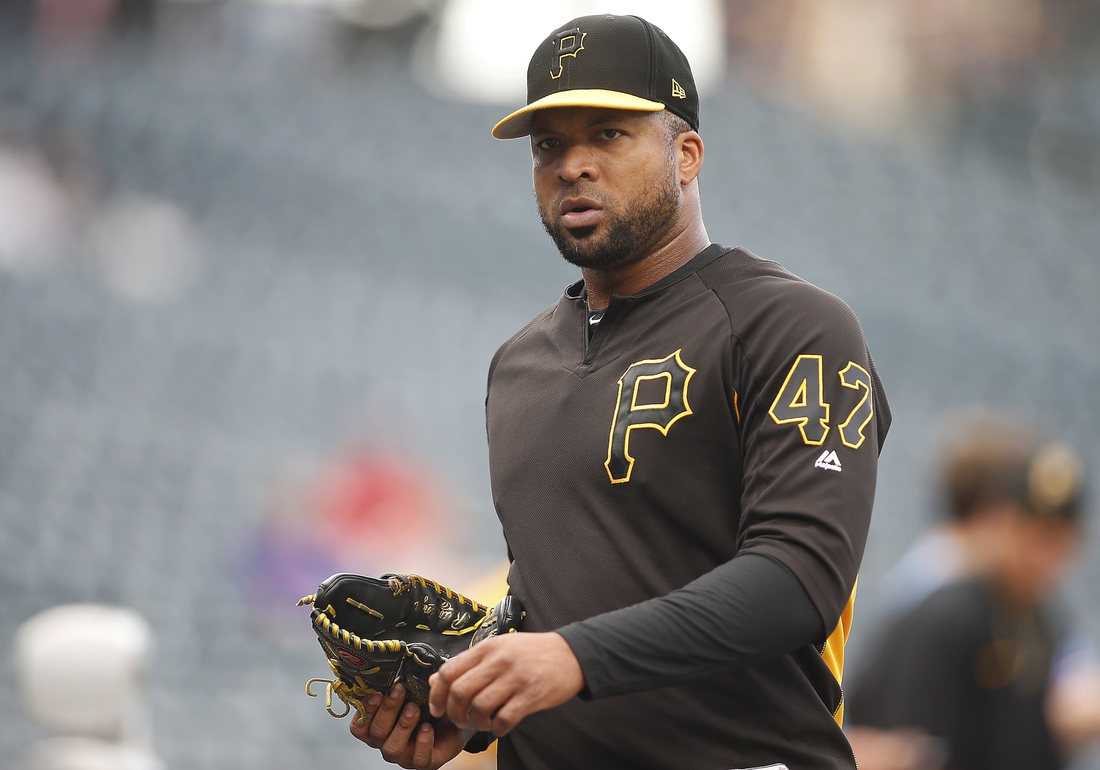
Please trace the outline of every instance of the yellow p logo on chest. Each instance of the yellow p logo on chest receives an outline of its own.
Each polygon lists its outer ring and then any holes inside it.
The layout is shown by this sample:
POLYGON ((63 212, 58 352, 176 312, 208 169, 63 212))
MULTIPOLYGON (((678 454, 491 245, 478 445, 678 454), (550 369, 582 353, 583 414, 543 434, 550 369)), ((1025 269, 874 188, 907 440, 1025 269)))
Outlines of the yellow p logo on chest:
POLYGON ((680 419, 692 414, 688 399, 688 385, 696 370, 684 364, 680 357, 681 349, 664 358, 640 361, 630 365, 618 382, 618 395, 610 432, 608 454, 605 467, 612 484, 624 483, 630 480, 635 460, 629 453, 629 443, 631 432, 636 429, 654 429, 666 436, 672 425, 680 419))

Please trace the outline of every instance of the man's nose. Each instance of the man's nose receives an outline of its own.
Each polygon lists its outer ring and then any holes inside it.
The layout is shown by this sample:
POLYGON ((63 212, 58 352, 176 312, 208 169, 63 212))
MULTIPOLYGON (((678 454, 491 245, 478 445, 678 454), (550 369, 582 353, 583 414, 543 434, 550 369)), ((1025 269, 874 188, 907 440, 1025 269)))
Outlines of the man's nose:
POLYGON ((565 183, 574 183, 582 179, 593 181, 598 178, 599 173, 595 158, 590 148, 585 145, 578 144, 566 148, 561 157, 558 169, 558 177, 565 183))

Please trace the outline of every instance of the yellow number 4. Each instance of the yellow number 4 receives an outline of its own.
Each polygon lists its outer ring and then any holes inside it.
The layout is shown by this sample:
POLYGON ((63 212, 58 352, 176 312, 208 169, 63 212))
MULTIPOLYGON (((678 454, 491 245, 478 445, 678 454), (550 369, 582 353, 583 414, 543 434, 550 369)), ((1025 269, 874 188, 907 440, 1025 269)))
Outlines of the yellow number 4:
POLYGON ((823 400, 823 364, 821 355, 799 355, 789 372, 769 411, 772 418, 777 424, 797 424, 804 441, 807 445, 822 445, 829 431, 830 406, 823 400))

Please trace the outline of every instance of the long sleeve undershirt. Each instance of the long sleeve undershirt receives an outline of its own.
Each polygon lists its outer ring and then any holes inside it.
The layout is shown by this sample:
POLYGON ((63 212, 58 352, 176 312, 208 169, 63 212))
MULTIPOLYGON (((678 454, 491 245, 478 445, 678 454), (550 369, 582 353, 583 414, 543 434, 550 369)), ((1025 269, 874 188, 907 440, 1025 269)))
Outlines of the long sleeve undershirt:
POLYGON ((587 685, 579 697, 591 699, 662 687, 696 678, 745 667, 788 653, 807 644, 820 643, 825 637, 824 622, 798 578, 783 564, 761 554, 746 554, 730 560, 672 593, 568 625, 558 630, 571 647, 583 670, 587 685))

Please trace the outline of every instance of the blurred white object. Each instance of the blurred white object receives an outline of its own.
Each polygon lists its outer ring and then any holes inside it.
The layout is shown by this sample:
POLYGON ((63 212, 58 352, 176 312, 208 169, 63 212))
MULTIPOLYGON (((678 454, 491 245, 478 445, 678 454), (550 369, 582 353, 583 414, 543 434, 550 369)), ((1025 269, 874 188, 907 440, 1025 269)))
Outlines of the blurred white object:
POLYGON ((128 741, 143 738, 138 712, 144 689, 145 673, 151 638, 147 622, 134 610, 97 605, 74 604, 55 607, 36 615, 21 625, 15 637, 15 664, 24 703, 28 713, 39 725, 52 734, 83 736, 118 741, 128 741))
POLYGON ((151 632, 144 618, 134 610, 85 603, 53 607, 24 622, 17 631, 14 643, 15 669, 24 706, 29 716, 51 736, 31 746, 27 766, 31 770, 164 770, 164 764, 150 747, 151 738, 145 702, 146 673, 151 646, 151 632))
POLYGON ((723 4, 717 0, 682 0, 673 4, 662 0, 566 0, 550 5, 502 0, 448 0, 439 18, 438 26, 420 41, 417 58, 420 78, 433 90, 472 101, 517 106, 525 100, 527 67, 533 51, 553 29, 575 17, 600 13, 627 14, 641 16, 665 31, 689 59, 699 92, 704 94, 722 81, 726 67, 725 29, 723 4))
POLYGON ((25 770, 166 770, 166 766, 156 754, 145 748, 113 743, 92 738, 70 737, 59 737, 41 741, 34 745, 25 766, 25 770))
POLYGON ((143 197, 121 197, 108 202, 99 213, 89 232, 89 242, 94 263, 107 286, 121 296, 141 303, 154 304, 178 298, 197 281, 201 274, 200 253, 197 234, 187 215, 171 202, 143 197))
POLYGON ((0 148, 0 268, 19 274, 35 273, 56 263, 69 232, 69 207, 65 195, 49 166, 37 155, 20 150, 0 148))

